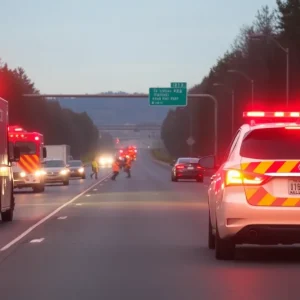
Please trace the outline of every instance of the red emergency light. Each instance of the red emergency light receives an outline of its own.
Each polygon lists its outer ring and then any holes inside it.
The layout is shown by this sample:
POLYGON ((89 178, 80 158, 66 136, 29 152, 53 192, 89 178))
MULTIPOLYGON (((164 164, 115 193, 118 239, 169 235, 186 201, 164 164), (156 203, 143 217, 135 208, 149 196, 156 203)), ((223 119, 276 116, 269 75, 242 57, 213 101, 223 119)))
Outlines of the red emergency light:
POLYGON ((272 112, 254 111, 243 112, 243 117, 247 117, 247 118, 251 117, 261 118, 296 118, 294 119, 300 118, 300 112, 282 112, 280 111, 276 112, 272 112))

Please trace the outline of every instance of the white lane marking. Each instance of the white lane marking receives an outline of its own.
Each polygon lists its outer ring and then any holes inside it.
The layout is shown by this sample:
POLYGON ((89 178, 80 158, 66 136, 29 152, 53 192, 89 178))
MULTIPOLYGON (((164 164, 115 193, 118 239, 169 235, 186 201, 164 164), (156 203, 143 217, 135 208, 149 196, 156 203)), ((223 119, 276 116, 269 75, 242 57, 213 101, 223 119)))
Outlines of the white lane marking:
POLYGON ((68 219, 67 218, 67 216, 62 216, 57 218, 60 220, 68 219))
POLYGON ((90 197, 92 195, 88 194, 87 193, 86 197, 90 197))
POLYGON ((95 183, 84 191, 73 198, 69 201, 65 203, 52 212, 36 223, 25 231, 10 242, 6 245, 0 249, 0 251, 4 251, 6 250, 15 244, 30 233, 31 232, 40 225, 47 221, 49 219, 56 214, 65 207, 77 200, 79 198, 86 193, 92 189, 104 180, 110 176, 111 176, 111 173, 109 174, 99 181, 95 183))
POLYGON ((45 238, 41 238, 39 239, 34 239, 29 242, 31 243, 40 243, 45 240, 45 238))
MULTIPOLYGON (((93 191, 97 191, 99 189, 93 189, 93 191)), ((100 185, 102 185, 101 183, 100 185)))
POLYGON ((82 206, 82 203, 76 203, 75 206, 82 206))

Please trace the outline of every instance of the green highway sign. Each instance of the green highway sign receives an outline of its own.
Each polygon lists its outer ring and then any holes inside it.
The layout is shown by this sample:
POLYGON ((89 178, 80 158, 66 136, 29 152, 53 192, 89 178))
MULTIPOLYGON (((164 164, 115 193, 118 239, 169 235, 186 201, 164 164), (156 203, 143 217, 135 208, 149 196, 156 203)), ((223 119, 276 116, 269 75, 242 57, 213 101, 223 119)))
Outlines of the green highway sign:
POLYGON ((172 82, 171 85, 172 88, 180 88, 187 89, 187 83, 183 82, 172 82))
POLYGON ((150 88, 149 91, 149 102, 150 106, 186 106, 187 104, 187 92, 186 83, 171 83, 171 87, 161 88, 150 88))
POLYGON ((187 104, 187 89, 167 88, 150 88, 149 91, 149 104, 152 106, 186 106, 187 104))

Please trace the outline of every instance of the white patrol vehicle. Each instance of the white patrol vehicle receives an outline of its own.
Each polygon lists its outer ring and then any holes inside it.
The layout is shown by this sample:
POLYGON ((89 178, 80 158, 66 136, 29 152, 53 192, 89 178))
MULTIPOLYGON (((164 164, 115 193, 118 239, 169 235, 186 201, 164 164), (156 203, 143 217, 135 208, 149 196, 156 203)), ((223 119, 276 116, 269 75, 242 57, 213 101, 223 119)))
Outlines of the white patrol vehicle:
POLYGON ((300 243, 300 116, 300 112, 246 112, 243 116, 249 119, 248 123, 240 127, 235 136, 225 159, 221 166, 215 167, 215 156, 202 157, 199 162, 204 168, 218 168, 217 172, 212 176, 208 192, 209 214, 209 234, 208 243, 210 249, 215 249, 216 259, 234 259, 236 244, 248 244, 271 245, 300 243))

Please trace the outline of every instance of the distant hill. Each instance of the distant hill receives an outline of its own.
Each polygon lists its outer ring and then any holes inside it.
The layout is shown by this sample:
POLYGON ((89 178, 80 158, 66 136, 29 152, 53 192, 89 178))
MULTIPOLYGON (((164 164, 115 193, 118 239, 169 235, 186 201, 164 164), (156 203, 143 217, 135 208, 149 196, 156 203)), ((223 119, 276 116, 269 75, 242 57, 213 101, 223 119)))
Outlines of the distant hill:
MULTIPOLYGON (((141 98, 101 98, 97 99, 93 98, 78 98, 76 99, 58 99, 62 107, 70 108, 76 112, 87 112, 97 126, 104 124, 123 124, 128 123, 132 124, 149 123, 162 123, 170 107, 150 107, 147 99, 141 98)), ((108 92, 100 94, 128 94, 124 92, 108 92)))

